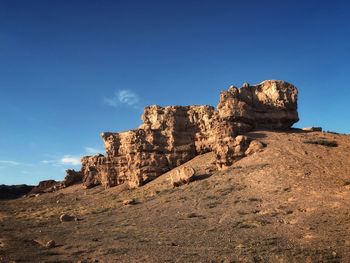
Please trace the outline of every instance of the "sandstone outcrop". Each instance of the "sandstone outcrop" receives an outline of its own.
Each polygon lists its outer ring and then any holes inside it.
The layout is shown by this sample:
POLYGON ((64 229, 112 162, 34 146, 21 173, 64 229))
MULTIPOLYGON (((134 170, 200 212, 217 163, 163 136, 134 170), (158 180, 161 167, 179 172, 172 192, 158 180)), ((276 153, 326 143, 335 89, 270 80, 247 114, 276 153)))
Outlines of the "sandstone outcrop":
POLYGON ((138 187, 154 179, 160 175, 186 162, 199 154, 214 151, 217 157, 217 166, 221 169, 228 167, 236 160, 245 156, 261 150, 263 145, 257 141, 253 141, 245 136, 237 136, 254 129, 288 129, 298 120, 297 105, 297 89, 292 85, 286 82, 277 80, 268 80, 256 85, 250 85, 246 83, 239 89, 233 86, 221 93, 216 111, 213 106, 173 106, 163 107, 155 105, 146 107, 142 116, 143 123, 139 128, 119 133, 105 132, 101 134, 106 151, 106 155, 86 156, 81 159, 82 166, 79 176, 83 176, 84 187, 89 188, 100 184, 107 187, 128 183, 130 187, 138 187))
POLYGON ((82 158, 82 171, 84 175, 84 185, 88 188, 98 184, 106 186, 114 186, 128 181, 130 187, 136 187, 150 181, 169 170, 178 166, 191 159, 197 155, 211 150, 214 140, 210 135, 211 131, 212 117, 214 113, 214 108, 210 106, 176 106, 162 107, 155 105, 146 107, 142 116, 143 124, 137 129, 119 133, 102 133, 101 136, 103 140, 106 151, 106 156, 100 155, 82 158))
POLYGON ((84 177, 83 173, 80 171, 76 171, 72 169, 67 169, 66 172, 66 176, 63 181, 62 185, 63 187, 67 187, 78 183, 81 183, 84 177))
POLYGON ((224 120, 233 124, 238 132, 243 132, 255 129, 283 129, 290 128, 293 124, 299 120, 297 109, 297 97, 298 91, 294 86, 284 81, 268 80, 259 84, 251 86, 246 83, 239 89, 233 86, 220 94, 220 100, 217 109, 217 113, 220 120, 224 120))

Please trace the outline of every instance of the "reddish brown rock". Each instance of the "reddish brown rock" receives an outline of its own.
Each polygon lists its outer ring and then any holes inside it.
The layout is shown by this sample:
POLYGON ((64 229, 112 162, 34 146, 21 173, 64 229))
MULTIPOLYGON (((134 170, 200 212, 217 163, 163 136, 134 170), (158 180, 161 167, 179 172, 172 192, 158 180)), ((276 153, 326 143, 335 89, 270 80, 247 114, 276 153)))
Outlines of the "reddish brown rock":
POLYGON ((101 184, 101 177, 103 164, 105 163, 105 158, 104 156, 100 154, 101 155, 90 156, 86 156, 82 158, 81 159, 82 166, 81 171, 84 177, 83 180, 83 184, 84 188, 90 188, 98 185, 101 184))

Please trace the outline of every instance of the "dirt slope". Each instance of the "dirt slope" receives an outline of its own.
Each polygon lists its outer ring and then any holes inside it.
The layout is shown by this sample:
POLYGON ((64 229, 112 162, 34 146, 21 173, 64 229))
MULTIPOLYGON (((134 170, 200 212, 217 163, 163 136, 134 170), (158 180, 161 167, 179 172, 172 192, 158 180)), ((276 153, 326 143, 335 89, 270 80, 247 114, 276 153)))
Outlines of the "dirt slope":
POLYGON ((0 202, 0 262, 14 261, 19 262, 74 262, 81 260, 88 262, 350 262, 350 136, 318 132, 306 133, 296 130, 288 132, 255 131, 247 135, 257 138, 267 144, 264 151, 242 159, 226 171, 215 171, 213 154, 209 153, 195 158, 187 163, 197 170, 198 180, 186 185, 173 189, 169 182, 170 171, 143 187, 129 191, 122 186, 106 189, 99 187, 84 191, 79 184, 57 192, 34 197, 0 202), (320 137, 337 141, 338 148, 304 143, 307 139, 320 137), (47 250, 31 240, 56 240, 56 247, 47 250), (60 213, 69 213, 78 216, 79 221, 59 223, 60 213), (137 198, 138 204, 124 207, 122 201, 130 198, 137 198))

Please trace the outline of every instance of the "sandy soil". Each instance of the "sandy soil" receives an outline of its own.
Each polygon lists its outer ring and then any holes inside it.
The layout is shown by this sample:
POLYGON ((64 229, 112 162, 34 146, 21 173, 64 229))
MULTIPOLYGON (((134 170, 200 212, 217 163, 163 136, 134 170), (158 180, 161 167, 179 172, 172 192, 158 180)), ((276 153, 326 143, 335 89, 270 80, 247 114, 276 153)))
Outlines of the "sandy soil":
POLYGON ((197 157, 185 164, 194 167, 198 175, 197 180, 189 184, 173 189, 168 179, 172 170, 141 188, 128 190, 123 186, 106 189, 98 187, 86 191, 77 185, 55 192, 31 198, 22 198, 14 200, 0 201, 0 262, 91 262, 350 262, 350 136, 318 132, 305 133, 298 130, 287 132, 256 131, 248 134, 268 144, 264 151, 242 159, 226 171, 215 171, 214 156, 210 153, 197 157), (338 148, 304 143, 306 139, 321 138, 338 141, 338 148), (58 218, 63 212, 78 216, 78 221, 61 223, 58 218), (48 249, 41 246, 34 239, 47 241, 52 239, 56 241, 56 247, 48 249), (122 201, 131 198, 138 200, 136 205, 124 206, 122 201))

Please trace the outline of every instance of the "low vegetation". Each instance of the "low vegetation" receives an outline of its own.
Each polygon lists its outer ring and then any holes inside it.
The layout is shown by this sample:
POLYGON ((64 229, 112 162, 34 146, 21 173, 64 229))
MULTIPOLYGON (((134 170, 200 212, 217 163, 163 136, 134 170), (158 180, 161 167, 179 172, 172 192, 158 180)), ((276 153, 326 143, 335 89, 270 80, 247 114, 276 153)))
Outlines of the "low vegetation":
POLYGON ((304 141, 304 143, 313 144, 321 145, 329 147, 337 147, 338 145, 338 143, 336 141, 324 139, 325 138, 313 138, 315 139, 311 139, 304 141))

